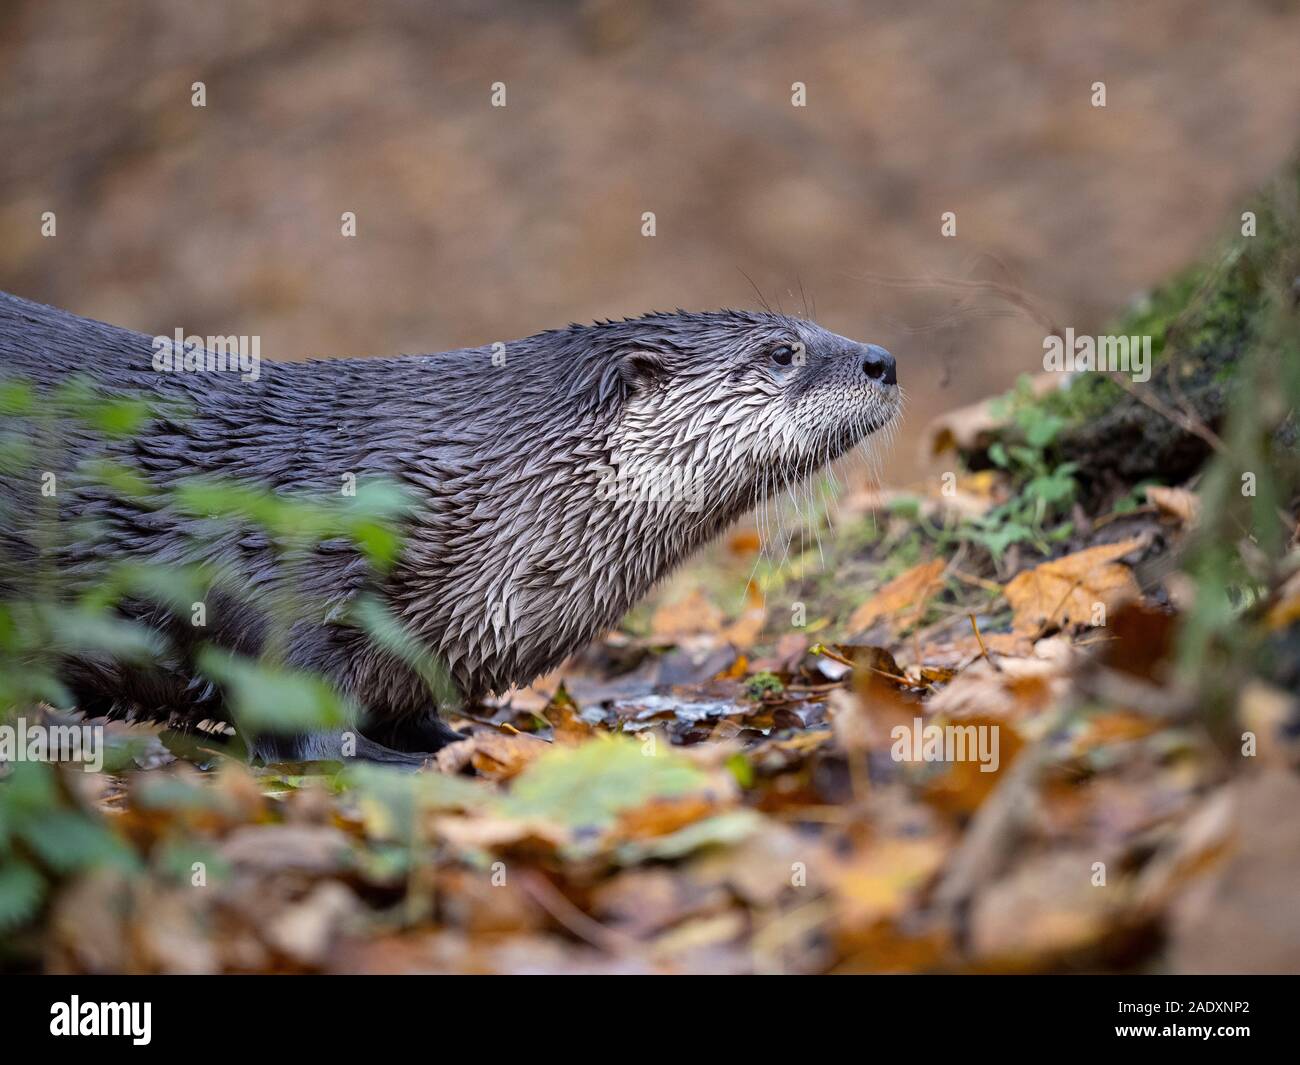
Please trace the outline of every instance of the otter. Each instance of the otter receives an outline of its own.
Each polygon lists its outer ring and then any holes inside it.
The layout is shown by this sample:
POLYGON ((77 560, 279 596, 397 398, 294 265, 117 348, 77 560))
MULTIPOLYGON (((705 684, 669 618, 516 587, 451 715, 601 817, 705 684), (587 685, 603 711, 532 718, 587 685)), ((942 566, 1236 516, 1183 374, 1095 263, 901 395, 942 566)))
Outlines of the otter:
MULTIPOLYGON (((250 481, 282 493, 339 494, 342 478, 383 479, 402 485, 414 500, 397 564, 379 579, 355 548, 322 544, 302 578, 302 593, 334 615, 367 589, 376 591, 420 647, 438 657, 464 697, 471 700, 530 682, 610 628, 663 576, 762 500, 809 476, 894 420, 901 404, 894 359, 884 348, 840 337, 805 319, 756 311, 662 312, 549 330, 526 338, 434 354, 265 363, 258 372, 159 372, 155 338, 0 293, 0 375, 28 379, 44 390, 84 373, 104 392, 180 399, 187 417, 158 417, 131 439, 108 440, 75 425, 63 427, 63 465, 101 455, 127 464, 161 490, 200 473, 250 481)), ((461 736, 444 723, 421 676, 353 627, 325 623, 294 626, 281 649, 286 664, 322 674, 365 712, 349 753, 407 765, 461 736)), ((144 670, 101 660, 69 659, 64 680, 82 713, 163 721, 227 720, 220 691, 182 658, 144 670)), ((99 537, 58 560, 71 573, 107 558, 162 563, 194 561, 196 517, 75 486, 60 493, 59 519, 93 518, 99 537)), ((203 641, 256 656, 266 640, 266 619, 236 593, 211 604, 203 641)), ((0 471, 0 551, 29 549, 33 484, 0 471)), ((339 758, 342 733, 250 737, 256 754, 268 759, 339 758)), ((255 585, 274 579, 271 543, 252 534, 205 550, 240 564, 255 585)), ((183 641, 190 626, 154 604, 140 604, 133 615, 183 641)))

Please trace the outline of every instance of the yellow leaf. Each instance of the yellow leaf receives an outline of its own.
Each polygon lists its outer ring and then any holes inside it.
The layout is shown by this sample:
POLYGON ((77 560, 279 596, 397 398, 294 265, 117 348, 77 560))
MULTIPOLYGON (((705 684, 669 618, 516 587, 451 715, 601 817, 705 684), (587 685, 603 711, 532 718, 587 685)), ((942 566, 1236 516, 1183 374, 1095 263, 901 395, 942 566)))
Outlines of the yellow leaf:
POLYGON ((1156 506, 1161 512, 1175 517, 1183 524, 1190 527, 1196 524, 1200 511, 1200 500, 1196 494, 1184 488, 1171 488, 1152 485, 1145 488, 1147 500, 1156 506))
POLYGON ((888 617, 906 611, 906 618, 920 617, 930 598, 942 588, 945 563, 941 558, 912 567, 884 586, 877 594, 857 608, 849 619, 848 628, 849 632, 859 632, 869 627, 882 617, 888 617))
POLYGON ((1014 610, 1013 628, 1020 632, 1041 631, 1054 625, 1064 628, 1089 624, 1097 604, 1111 605, 1123 599, 1136 597, 1141 593, 1129 568, 1114 561, 1143 545, 1143 539, 1135 538, 1118 543, 1091 548, 1051 561, 1019 574, 1005 586, 1004 593, 1014 610))

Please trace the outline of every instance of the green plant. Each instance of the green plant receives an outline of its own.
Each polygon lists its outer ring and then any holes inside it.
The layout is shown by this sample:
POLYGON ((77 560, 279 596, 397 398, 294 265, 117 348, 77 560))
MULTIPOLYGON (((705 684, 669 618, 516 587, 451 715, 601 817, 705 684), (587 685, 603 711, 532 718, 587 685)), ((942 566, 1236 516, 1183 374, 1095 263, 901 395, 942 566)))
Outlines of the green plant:
POLYGON ((764 671, 755 674, 747 679, 745 686, 746 697, 754 701, 760 701, 769 694, 778 694, 784 691, 784 686, 778 677, 772 673, 764 671))
POLYGON ((1022 442, 1012 443, 995 442, 988 451, 990 460, 1011 477, 1014 493, 1011 498, 977 518, 964 521, 948 538, 980 543, 997 562, 1013 543, 1027 542, 1044 554, 1049 553, 1051 543, 1070 536, 1073 523, 1059 521, 1078 495, 1079 485, 1075 476, 1079 463, 1054 461, 1053 446, 1067 420, 1033 401, 1027 378, 1022 378, 1015 389, 998 403, 1004 415, 1009 412, 1022 442))
MULTIPOLYGON (((173 654, 161 632, 127 617, 144 603, 183 616, 221 587, 250 598, 270 621, 267 644, 260 658, 244 657, 210 645, 200 647, 197 663, 204 674, 219 683, 236 723, 245 730, 294 731, 333 727, 356 719, 357 710, 323 678, 294 667, 284 659, 285 635, 297 621, 322 617, 325 605, 304 601, 297 578, 322 542, 351 543, 378 576, 394 564, 401 549, 400 521, 410 506, 400 491, 381 481, 359 485, 355 496, 324 499, 281 495, 253 483, 197 478, 164 492, 126 465, 104 458, 73 461, 66 443, 73 423, 111 445, 145 431, 155 416, 183 417, 185 412, 135 398, 103 396, 88 380, 77 379, 44 394, 22 379, 0 380, 0 505, 18 509, 4 525, 23 530, 19 539, 0 542, 0 727, 47 704, 71 709, 75 701, 60 679, 62 661, 70 655, 147 667, 173 654), (215 557, 203 543, 258 534, 272 544, 278 578, 259 591, 236 568, 111 560, 87 549, 100 534, 93 523, 71 520, 58 509, 67 491, 114 494, 160 516, 198 517, 194 557, 215 557), (62 564, 75 544, 81 561, 74 571, 62 564)), ((128 873, 140 869, 139 857, 70 786, 71 771, 11 747, 12 760, 0 764, 0 931, 12 930, 33 919, 59 879, 106 863, 128 873)), ((336 621, 353 626, 425 679, 438 703, 451 703, 456 692, 440 662, 407 633, 378 598, 362 595, 336 621)), ((176 864, 189 844, 179 839, 177 852, 158 861, 176 864)), ((120 769, 131 753, 123 750, 105 763, 120 769)))

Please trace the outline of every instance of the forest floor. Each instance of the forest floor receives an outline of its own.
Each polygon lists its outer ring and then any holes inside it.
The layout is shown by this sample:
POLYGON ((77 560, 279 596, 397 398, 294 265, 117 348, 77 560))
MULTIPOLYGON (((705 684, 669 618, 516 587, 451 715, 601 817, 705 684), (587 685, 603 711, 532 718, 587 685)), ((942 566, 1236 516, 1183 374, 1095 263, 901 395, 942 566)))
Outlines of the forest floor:
MULTIPOLYGON (((1261 680, 1243 689, 1234 712, 1254 742, 1209 728, 1195 696, 1172 681, 1179 610, 1175 570, 1153 585, 1137 576, 1176 549, 1198 520, 1196 494, 1178 487, 1150 490, 1147 502, 1093 527, 1083 547, 1001 578, 977 574, 960 548, 949 557, 919 549, 918 522, 863 496, 840 514, 870 545, 819 564, 816 548, 782 567, 806 623, 793 629, 752 582, 749 608, 730 618, 700 588, 653 611, 641 632, 616 631, 558 674, 456 723, 471 733, 417 775, 358 766, 250 766, 225 758, 178 760, 156 734, 137 726, 109 726, 134 763, 131 773, 67 777, 150 862, 148 875, 98 870, 60 893, 42 936, 46 963, 55 970, 752 972, 1295 969, 1300 921, 1291 899, 1300 869, 1300 825, 1275 815, 1300 803, 1293 697, 1261 680), (875 589, 843 618, 835 605, 860 572, 875 589)), ((959 496, 924 500, 921 508, 991 506, 999 480, 978 474, 958 481, 959 496)), ((1280 627, 1300 616, 1300 583, 1293 579, 1255 624, 1280 627)), ((729 547, 743 557, 755 546, 742 534, 729 547)))
MULTIPOLYGON (((1260 214, 1273 239, 1224 251, 1135 307, 1117 332, 1155 335, 1160 368, 1148 387, 1099 376, 1066 389, 1026 381, 1013 395, 941 418, 930 438, 953 469, 903 489, 810 494, 797 527, 773 513, 735 533, 664 594, 553 675, 452 720, 467 734, 416 773, 330 764, 254 766, 144 726, 110 725, 110 772, 59 774, 58 785, 132 861, 70 864, 68 855, 89 846, 86 824, 9 781, 2 829, 26 840, 52 890, 9 945, 31 965, 55 971, 589 972, 1300 971, 1300 820, 1300 568, 1294 450, 1297 344, 1295 210, 1260 214)), ((0 922, 32 900, 37 873, 0 874, 0 922)))

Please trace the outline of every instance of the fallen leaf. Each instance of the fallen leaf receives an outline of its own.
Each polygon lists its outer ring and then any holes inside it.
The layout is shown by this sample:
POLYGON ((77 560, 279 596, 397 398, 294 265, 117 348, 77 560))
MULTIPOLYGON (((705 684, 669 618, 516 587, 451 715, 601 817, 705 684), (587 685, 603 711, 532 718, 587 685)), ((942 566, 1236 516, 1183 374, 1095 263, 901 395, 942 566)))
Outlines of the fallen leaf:
MULTIPOLYGON (((1176 973, 1292 974, 1300 969, 1300 909, 1296 905, 1296 885, 1300 880, 1300 821, 1291 815, 1300 800, 1300 783, 1292 772, 1274 769, 1244 777, 1233 784, 1230 838, 1235 836, 1235 848, 1221 866, 1186 887, 1172 909, 1169 925, 1171 970, 1176 973)), ((1218 840, 1211 838, 1193 841, 1213 846, 1218 840)))
POLYGON ((701 882, 676 870, 661 865, 624 871, 596 888, 591 897, 592 914, 603 923, 633 937, 642 938, 662 931, 688 918, 696 918, 723 911, 731 902, 728 892, 718 885, 701 882))
POLYGON ((620 838, 628 840, 643 840, 670 835, 679 829, 709 816, 717 809, 716 801, 702 792, 673 797, 654 799, 647 803, 622 811, 616 827, 616 833, 620 838))
POLYGON ((850 934, 855 930, 867 927, 879 920, 896 918, 911 902, 914 896, 939 868, 945 856, 944 842, 938 837, 930 838, 873 840, 861 846, 848 858, 832 865, 829 874, 837 905, 840 934, 850 934))
POLYGON ((1129 568, 1114 561, 1144 545, 1144 540, 1134 538, 1123 542, 1086 549, 1040 565, 1017 575, 1004 587, 1004 594, 1013 607, 1013 628, 1021 632, 1041 631, 1052 626, 1079 627, 1089 623, 1098 604, 1108 608, 1122 600, 1139 597, 1140 590, 1129 568))
POLYGON ((930 714, 962 718, 976 715, 997 720, 1015 720, 1039 713, 1064 694, 1068 685, 1066 668, 1062 662, 1036 657, 1013 657, 996 655, 995 666, 984 660, 977 661, 954 678, 947 686, 928 701, 927 709, 930 714))
POLYGON ((280 951, 301 964, 314 967, 322 964, 345 922, 359 913, 361 905, 355 894, 346 886, 336 881, 324 881, 319 884, 302 900, 288 907, 269 921, 266 930, 267 939, 280 951))
POLYGON ((1150 485, 1145 490, 1148 501, 1156 506, 1161 512, 1176 518, 1184 525, 1190 527, 1198 522, 1200 515, 1200 499, 1196 494, 1184 488, 1174 488, 1150 485))
MULTIPOLYGON (((997 432, 1010 422, 1010 414, 996 407, 991 400, 986 399, 962 408, 948 412, 930 422, 923 430, 924 456, 927 460, 950 450, 975 451, 986 447, 996 438, 997 432)), ((1030 387, 1033 395, 1040 396, 1060 388, 1060 375, 1044 371, 1030 378, 1030 387)))
POLYGON ((889 582, 870 599, 859 606, 848 619, 847 628, 849 632, 861 632, 881 618, 888 618, 898 622, 895 627, 901 627, 908 620, 917 618, 923 613, 930 598, 943 587, 942 577, 946 564, 943 559, 936 559, 913 567, 889 582))
POLYGON ((983 965, 1005 971, 1030 971, 1059 964, 1059 960, 1098 945, 1114 927, 1123 905, 1120 891, 1094 886, 1094 863, 1103 860, 1108 868, 1119 867, 1111 854, 1095 847, 1047 853, 1031 857, 1007 876, 992 883, 975 897, 970 914, 971 949, 983 965))
POLYGON ((471 766, 482 776, 499 781, 509 780, 518 774, 530 763, 552 746, 541 740, 521 733, 509 734, 483 730, 475 733, 467 739, 446 746, 437 753, 434 760, 437 769, 444 773, 459 773, 467 766, 471 766))
POLYGON ((673 860, 704 849, 736 844, 763 830, 766 820, 753 810, 737 809, 688 824, 669 834, 642 841, 632 841, 618 846, 616 857, 621 864, 629 865, 651 860, 673 860))
POLYGON ((722 774, 709 774, 661 746, 654 755, 634 740, 602 736, 574 748, 551 747, 514 781, 503 811, 520 816, 548 817, 559 823, 581 828, 605 828, 613 824, 624 811, 656 799, 706 791, 716 782, 731 778, 722 774))
POLYGON ((551 852, 569 842, 570 834, 564 827, 547 818, 486 815, 446 816, 435 818, 432 828, 435 834, 459 850, 468 852, 512 848, 524 848, 551 852))
POLYGON ((1264 619, 1265 626, 1269 629, 1275 631, 1286 628, 1300 619, 1300 571, 1290 577, 1278 591, 1275 602, 1271 605, 1264 619))
POLYGON ((662 642, 671 642, 685 637, 703 634, 717 634, 722 630, 724 620, 722 611, 706 597, 700 589, 696 588, 683 598, 660 606, 652 616, 650 626, 652 636, 662 642))
POLYGON ((1024 742, 1016 728, 1005 721, 976 717, 963 717, 954 721, 933 721, 926 723, 961 731, 964 741, 968 746, 965 757, 942 763, 943 771, 924 785, 924 798, 937 809, 952 815, 966 816, 976 810, 1005 778, 1009 768, 1024 746, 1024 742), (987 765, 980 762, 980 757, 987 757, 987 765), (991 768, 996 757, 996 769, 991 768))
POLYGON ((1148 606, 1138 600, 1123 605, 1107 619, 1106 630, 1107 639, 1101 649, 1101 662, 1107 667, 1155 683, 1163 683, 1173 664, 1179 618, 1171 609, 1148 606))
POLYGON ((572 745, 591 737, 595 731, 594 727, 583 720, 580 715, 578 706, 562 682, 543 711, 542 716, 552 725, 554 740, 558 743, 572 745))
POLYGON ((742 556, 754 554, 761 549, 761 539, 757 529, 752 527, 737 530, 730 535, 727 540, 727 550, 735 555, 742 556))
POLYGON ((765 595, 754 581, 747 584, 745 609, 738 618, 723 630, 723 638, 736 647, 743 650, 748 649, 756 642, 766 623, 767 617, 765 595))
POLYGON ((352 853, 350 839, 338 829, 328 826, 296 825, 248 825, 235 830, 223 843, 218 852, 222 860, 236 867, 270 872, 287 871, 323 875, 341 870, 350 864, 352 853))

